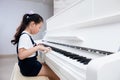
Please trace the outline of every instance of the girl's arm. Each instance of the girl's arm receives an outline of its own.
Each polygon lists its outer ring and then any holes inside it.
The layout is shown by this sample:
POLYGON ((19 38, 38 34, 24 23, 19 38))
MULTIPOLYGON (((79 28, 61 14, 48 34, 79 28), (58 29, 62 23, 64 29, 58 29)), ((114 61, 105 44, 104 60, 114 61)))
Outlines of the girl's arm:
POLYGON ((20 60, 22 60, 33 54, 37 51, 39 50, 46 53, 51 49, 47 47, 45 47, 42 45, 38 45, 29 49, 21 48, 18 49, 18 56, 20 60))

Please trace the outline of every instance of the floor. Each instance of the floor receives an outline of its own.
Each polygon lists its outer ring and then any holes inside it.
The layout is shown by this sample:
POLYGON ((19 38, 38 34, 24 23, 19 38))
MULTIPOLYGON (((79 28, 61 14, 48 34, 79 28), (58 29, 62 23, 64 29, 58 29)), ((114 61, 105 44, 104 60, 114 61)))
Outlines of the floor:
POLYGON ((0 55, 0 80, 10 80, 10 78, 14 65, 17 61, 16 55, 0 55))

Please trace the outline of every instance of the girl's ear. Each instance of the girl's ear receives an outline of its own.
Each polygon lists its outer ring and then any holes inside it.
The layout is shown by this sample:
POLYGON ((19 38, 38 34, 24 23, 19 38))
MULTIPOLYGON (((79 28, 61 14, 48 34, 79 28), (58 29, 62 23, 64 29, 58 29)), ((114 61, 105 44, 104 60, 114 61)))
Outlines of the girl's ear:
POLYGON ((30 28, 33 28, 35 26, 35 22, 33 21, 31 22, 30 23, 30 28))
POLYGON ((32 20, 30 23, 30 26, 34 26, 35 24, 34 20, 33 22, 32 20))

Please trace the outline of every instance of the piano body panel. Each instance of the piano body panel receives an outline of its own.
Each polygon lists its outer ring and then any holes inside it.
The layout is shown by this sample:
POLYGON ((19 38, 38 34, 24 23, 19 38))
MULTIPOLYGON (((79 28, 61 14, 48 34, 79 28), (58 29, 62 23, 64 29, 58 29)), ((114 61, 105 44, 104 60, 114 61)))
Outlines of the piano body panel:
POLYGON ((89 62, 91 63, 88 64, 86 76, 86 80, 120 80, 120 68, 119 70, 120 66, 120 53, 119 52, 117 53, 111 54, 111 55, 100 58, 95 59, 89 62))
MULTIPOLYGON (((113 52, 117 52, 118 49, 120 45, 118 44, 120 44, 120 40, 119 36, 120 32, 119 29, 120 31, 120 23, 116 23, 112 24, 108 24, 96 26, 89 27, 83 28, 78 27, 77 29, 73 24, 73 28, 71 30, 68 26, 68 28, 62 28, 58 30, 55 30, 54 32, 54 30, 47 33, 45 38, 50 36, 54 37, 59 36, 73 36, 80 37, 80 40, 84 40, 81 42, 77 43, 73 42, 75 43, 72 42, 70 43, 66 41, 65 42, 61 41, 64 43, 66 43, 80 46, 92 48, 97 49, 108 51, 113 52)), ((60 42, 60 39, 59 41, 56 39, 51 40, 53 41, 60 42)), ((49 40, 48 38, 45 40, 49 40)), ((80 23, 79 26, 81 25, 80 23)))

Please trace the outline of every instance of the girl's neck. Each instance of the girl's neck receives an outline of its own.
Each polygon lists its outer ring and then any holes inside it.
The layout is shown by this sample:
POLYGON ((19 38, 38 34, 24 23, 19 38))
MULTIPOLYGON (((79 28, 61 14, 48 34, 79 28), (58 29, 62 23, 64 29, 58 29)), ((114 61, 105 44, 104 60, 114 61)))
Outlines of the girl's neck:
POLYGON ((29 30, 23 30, 30 35, 32 35, 29 30))
POLYGON ((26 28, 25 31, 29 33, 30 35, 31 33, 30 29, 26 28))

